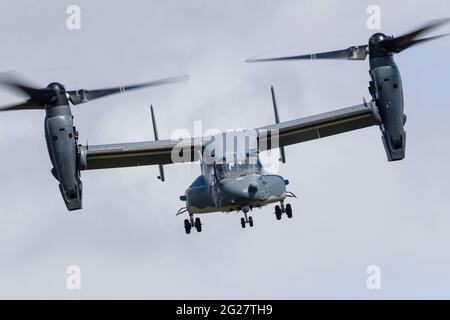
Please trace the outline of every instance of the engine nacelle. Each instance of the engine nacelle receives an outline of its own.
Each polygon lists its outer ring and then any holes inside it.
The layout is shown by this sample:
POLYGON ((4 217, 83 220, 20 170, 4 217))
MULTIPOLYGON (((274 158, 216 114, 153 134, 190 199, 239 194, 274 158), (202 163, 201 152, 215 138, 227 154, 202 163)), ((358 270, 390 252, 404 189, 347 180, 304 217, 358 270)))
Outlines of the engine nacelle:
POLYGON ((79 150, 77 144, 77 133, 73 125, 73 118, 70 112, 70 107, 67 105, 61 105, 57 106, 53 106, 47 109, 47 115, 45 119, 45 130, 48 150, 51 161, 53 165, 52 174, 59 182, 59 188, 68 210, 73 210, 82 209, 82 183, 80 179, 79 158, 79 150))
POLYGON ((382 132, 382 139, 387 155, 389 161, 394 161, 401 160, 405 157, 406 139, 406 133, 404 129, 404 125, 406 121, 406 115, 404 115, 404 106, 402 84, 400 74, 397 67, 392 60, 392 64, 379 66, 370 69, 370 73, 372 80, 369 90, 376 101, 381 120, 380 128, 382 132))

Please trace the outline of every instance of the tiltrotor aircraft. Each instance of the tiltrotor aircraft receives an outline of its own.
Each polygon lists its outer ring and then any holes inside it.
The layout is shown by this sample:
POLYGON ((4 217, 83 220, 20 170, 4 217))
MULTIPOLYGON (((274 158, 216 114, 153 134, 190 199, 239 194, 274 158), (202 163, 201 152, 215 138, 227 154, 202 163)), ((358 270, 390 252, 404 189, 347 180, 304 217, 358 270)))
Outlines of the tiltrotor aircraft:
POLYGON ((158 165, 160 172, 159 180, 165 181, 163 165, 174 163, 200 161, 201 175, 191 184, 180 198, 186 205, 177 214, 188 212, 189 218, 184 221, 185 232, 189 234, 192 228, 202 232, 202 222, 196 215, 213 212, 243 211, 244 215, 241 219, 242 227, 253 226, 253 218, 247 212, 271 203, 281 203, 275 207, 275 214, 278 221, 284 213, 289 218, 293 217, 291 205, 284 203, 286 198, 295 196, 286 190, 287 180, 278 175, 265 172, 260 161, 259 152, 280 148, 280 161, 285 162, 284 147, 298 143, 376 125, 380 127, 384 147, 389 161, 401 160, 405 157, 406 137, 404 129, 406 118, 404 113, 402 85, 399 70, 394 61, 393 54, 398 53, 416 44, 441 37, 417 38, 422 34, 443 24, 449 19, 432 22, 414 31, 398 37, 389 37, 378 32, 370 38, 368 44, 339 51, 281 58, 253 59, 249 61, 291 60, 298 59, 334 59, 363 60, 369 55, 371 80, 369 90, 373 100, 358 105, 295 120, 280 122, 273 88, 272 94, 275 117, 275 124, 245 131, 226 132, 213 136, 182 139, 159 140, 153 108, 151 110, 155 141, 85 146, 78 144, 78 135, 74 125, 69 102, 75 105, 108 95, 134 89, 177 81, 181 78, 173 78, 139 85, 109 89, 68 91, 60 83, 52 83, 42 90, 11 80, 1 82, 30 96, 26 102, 0 109, 0 111, 44 109, 46 113, 45 130, 48 150, 53 167, 51 171, 58 183, 61 193, 68 210, 76 210, 82 208, 82 194, 81 171, 88 170, 149 165, 158 165))

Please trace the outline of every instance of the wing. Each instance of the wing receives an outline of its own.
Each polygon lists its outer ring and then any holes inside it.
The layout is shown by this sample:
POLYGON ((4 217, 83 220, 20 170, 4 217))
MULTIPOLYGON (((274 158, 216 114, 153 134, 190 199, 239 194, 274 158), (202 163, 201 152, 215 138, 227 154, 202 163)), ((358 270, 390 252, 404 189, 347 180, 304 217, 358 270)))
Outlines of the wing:
POLYGON ((202 150, 203 142, 203 138, 190 138, 188 139, 151 141, 143 142, 114 144, 106 145, 97 145, 82 147, 82 155, 84 164, 83 169, 87 170, 136 166, 166 164, 188 162, 193 162, 199 160, 202 150))
MULTIPOLYGON (((200 160, 203 149, 211 137, 195 138, 173 140, 166 140, 91 146, 82 147, 82 169, 87 170, 123 167, 193 162, 200 160)), ((255 129, 257 133, 258 143, 260 151, 286 146, 345 132, 380 124, 379 116, 374 102, 337 110, 308 117, 284 122, 255 129), (277 143, 272 142, 279 138, 277 143)))
POLYGON ((363 128, 375 125, 380 124, 378 113, 374 102, 368 103, 311 116, 268 126, 257 128, 260 151, 281 147, 303 142, 363 128), (275 143, 278 137, 278 145, 275 143))

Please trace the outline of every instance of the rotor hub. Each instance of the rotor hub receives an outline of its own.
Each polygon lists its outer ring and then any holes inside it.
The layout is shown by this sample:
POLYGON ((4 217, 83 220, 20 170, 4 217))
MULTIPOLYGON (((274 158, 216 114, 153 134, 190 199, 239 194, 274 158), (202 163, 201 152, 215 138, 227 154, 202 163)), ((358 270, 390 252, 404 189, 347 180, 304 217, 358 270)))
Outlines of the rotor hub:
POLYGON ((65 91, 65 87, 61 84, 57 82, 53 82, 51 83, 46 87, 49 89, 54 89, 56 91, 65 91))
POLYGON ((372 45, 378 44, 378 43, 387 39, 389 37, 382 33, 376 33, 372 35, 369 40, 369 44, 372 45))

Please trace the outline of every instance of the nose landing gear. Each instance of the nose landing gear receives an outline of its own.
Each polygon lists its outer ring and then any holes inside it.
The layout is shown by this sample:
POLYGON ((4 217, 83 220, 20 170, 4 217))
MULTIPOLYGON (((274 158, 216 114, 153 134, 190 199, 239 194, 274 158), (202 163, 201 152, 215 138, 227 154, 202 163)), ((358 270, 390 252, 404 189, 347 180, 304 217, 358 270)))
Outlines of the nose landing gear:
POLYGON ((284 201, 280 201, 280 206, 278 205, 275 206, 275 215, 277 220, 281 220, 283 212, 284 213, 285 213, 288 218, 291 219, 293 216, 292 212, 292 208, 290 204, 286 204, 286 206, 284 205, 284 201))
POLYGON ((252 216, 248 216, 247 213, 249 212, 250 208, 248 207, 243 207, 242 210, 244 214, 244 217, 241 218, 241 224, 242 228, 246 228, 246 224, 248 224, 251 228, 254 225, 252 216))

